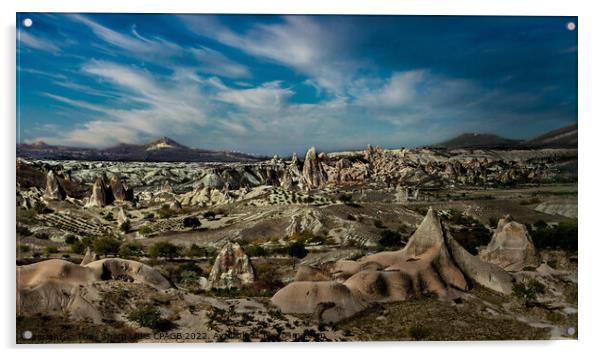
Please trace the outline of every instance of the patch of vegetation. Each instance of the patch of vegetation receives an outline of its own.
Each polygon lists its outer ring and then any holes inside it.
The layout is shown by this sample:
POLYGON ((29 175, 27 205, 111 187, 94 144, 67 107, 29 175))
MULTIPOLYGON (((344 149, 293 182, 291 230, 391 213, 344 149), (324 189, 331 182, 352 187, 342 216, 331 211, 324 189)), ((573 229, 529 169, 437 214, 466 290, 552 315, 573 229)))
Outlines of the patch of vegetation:
POLYGON ((410 326, 408 330, 408 333, 411 338, 418 341, 424 340, 429 337, 432 333, 431 329, 420 324, 415 324, 411 326, 410 326))
POLYGON ((185 219, 184 217, 183 223, 184 227, 188 228, 192 228, 193 230, 199 227, 201 227, 201 223, 199 219, 196 217, 186 217, 185 219))
POLYGON ((38 214, 46 214, 54 212, 55 211, 49 208, 48 208, 46 204, 40 201, 36 201, 33 207, 33 210, 38 214))
POLYGON ((555 226, 549 226, 542 221, 540 222, 536 222, 534 226, 530 231, 531 236, 534 244, 538 249, 559 249, 571 252, 576 252, 578 249, 578 227, 577 220, 568 220, 561 222, 555 226))
POLYGON ((171 259, 181 256, 182 252, 182 248, 171 243, 163 241, 164 242, 158 242, 153 245, 149 248, 149 257, 156 258, 161 257, 171 259))
POLYGON ((380 237, 378 242, 381 247, 387 248, 400 247, 402 244, 402 238, 400 233, 392 230, 387 229, 380 232, 380 237))
POLYGON ((94 240, 93 245, 94 252, 95 252, 99 255, 103 256, 112 255, 117 255, 120 249, 121 245, 121 241, 109 236, 105 236, 98 239, 94 240))
POLYGON ((250 257, 263 257, 268 255, 269 254, 269 250, 265 248, 260 245, 254 244, 250 244, 252 245, 245 246, 244 249, 245 253, 250 257))
POLYGON ((31 251, 31 247, 29 245, 25 244, 21 244, 19 245, 18 246, 18 252, 21 253, 27 253, 31 251))
POLYGON ((471 227, 464 227, 460 229, 452 230, 452 235, 457 242, 465 249, 470 253, 474 255, 478 255, 478 248, 481 246, 487 245, 491 239, 491 232, 483 225, 479 223, 471 227))
POLYGON ((127 258, 138 257, 145 255, 144 254, 143 248, 141 244, 137 242, 128 242, 123 244, 122 244, 120 248, 119 247, 118 255, 123 258, 127 258))
POLYGON ((79 238, 72 234, 69 234, 65 236, 64 241, 66 244, 71 245, 75 243, 77 241, 79 241, 79 238))
POLYGON ((533 197, 531 198, 522 200, 518 203, 521 205, 532 205, 541 203, 543 201, 539 198, 537 197, 533 197))
POLYGON ((34 232, 34 237, 38 239, 45 240, 49 240, 50 238, 49 234, 44 232, 36 232, 35 234, 34 232))
POLYGON ((382 229, 386 229, 387 227, 383 224, 382 220, 378 219, 375 219, 373 222, 374 226, 377 228, 382 229))
POLYGON ((499 219, 496 217, 492 216, 488 218, 489 227, 492 227, 490 228, 495 229, 497 226, 499 219))
POLYGON ((177 214, 176 213, 176 212, 169 207, 169 205, 165 204, 160 207, 161 208, 157 211, 157 215, 161 218, 163 219, 172 217, 177 214))
POLYGON ((150 304, 144 304, 131 310, 126 316, 127 320, 134 322, 143 327, 147 327, 155 330, 166 331, 172 328, 173 324, 168 320, 162 318, 161 314, 158 309, 154 306, 150 304))
POLYGON ((207 211, 203 213, 203 217, 206 219, 211 220, 215 219, 216 215, 216 213, 212 211, 207 211))
POLYGON ((138 231, 139 234, 145 236, 147 236, 153 233, 153 229, 151 227, 147 226, 142 226, 138 231))
POLYGON ((534 305, 537 299, 537 295, 545 293, 545 285, 535 279, 531 279, 524 282, 520 282, 513 285, 513 295, 522 300, 526 307, 530 307, 534 305))
POLYGON ((197 246, 199 245, 193 243, 186 251, 183 255, 190 257, 213 257, 217 255, 217 251, 215 248, 211 247, 205 247, 197 246))
POLYGON ((37 316, 29 317, 17 317, 16 322, 17 332, 16 336, 18 344, 22 344, 69 343, 127 343, 136 342, 141 339, 149 335, 147 334, 138 332, 134 329, 128 326, 124 322, 110 321, 100 325, 85 321, 79 321, 75 322, 70 320, 65 317, 37 316), (32 338, 26 340, 23 336, 23 331, 32 331, 32 338))
POLYGON ((122 232, 126 233, 130 231, 131 227, 131 224, 129 220, 127 220, 120 224, 119 228, 122 232))
POLYGON ((58 253, 58 248, 54 246, 47 246, 46 248, 45 246, 44 252, 46 256, 50 256, 49 255, 58 253))
POLYGON ((16 232, 18 235, 25 236, 31 236, 32 234, 28 227, 23 225, 17 224, 16 227, 16 232))
POLYGON ((304 243, 300 241, 295 241, 293 242, 287 246, 287 254, 292 257, 301 259, 308 255, 308 251, 305 247, 304 243))

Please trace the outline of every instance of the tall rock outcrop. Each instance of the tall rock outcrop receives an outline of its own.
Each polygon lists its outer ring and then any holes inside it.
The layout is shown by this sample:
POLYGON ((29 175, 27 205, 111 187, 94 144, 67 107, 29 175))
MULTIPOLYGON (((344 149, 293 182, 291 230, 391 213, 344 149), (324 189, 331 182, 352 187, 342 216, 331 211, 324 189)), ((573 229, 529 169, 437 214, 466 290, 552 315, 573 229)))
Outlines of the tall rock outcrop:
POLYGON ((323 156, 319 156, 317 155, 315 147, 312 147, 307 151, 302 171, 303 179, 307 188, 310 189, 321 188, 325 186, 327 182, 327 175, 322 164, 323 156))
POLYGON ((248 257, 238 243, 227 242, 222 248, 215 261, 208 279, 207 289, 225 289, 240 288, 254 283, 254 271, 248 257))
POLYGON ((89 200, 88 205, 89 206, 103 207, 113 202, 112 192, 106 183, 106 179, 102 176, 98 176, 92 188, 92 192, 89 200))
POLYGON ((129 201, 133 200, 133 191, 127 185, 119 176, 114 174, 111 177, 109 185, 113 197, 115 201, 129 201))
POLYGON ((46 185, 44 197, 51 200, 63 200, 67 197, 65 191, 53 170, 49 170, 46 177, 46 185))
POLYGON ((86 250, 85 254, 80 264, 82 266, 84 266, 94 261, 98 260, 98 257, 96 253, 94 253, 89 246, 86 250))
POLYGON ((498 225, 490 242, 487 247, 479 252, 479 255, 482 260, 495 264, 508 271, 520 271, 527 267, 536 267, 540 264, 540 259, 526 227, 522 224, 511 220, 509 215, 499 220, 498 225))

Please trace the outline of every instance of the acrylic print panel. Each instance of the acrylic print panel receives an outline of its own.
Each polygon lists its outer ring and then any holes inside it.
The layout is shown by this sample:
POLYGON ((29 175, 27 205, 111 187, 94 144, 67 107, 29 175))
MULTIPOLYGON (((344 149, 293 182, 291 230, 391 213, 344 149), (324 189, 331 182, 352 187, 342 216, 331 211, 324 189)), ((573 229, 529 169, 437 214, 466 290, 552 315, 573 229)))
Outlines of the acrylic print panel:
POLYGON ((18 13, 17 18, 17 187, 16 326, 18 343, 455 340, 577 339, 577 17, 327 16, 18 13))

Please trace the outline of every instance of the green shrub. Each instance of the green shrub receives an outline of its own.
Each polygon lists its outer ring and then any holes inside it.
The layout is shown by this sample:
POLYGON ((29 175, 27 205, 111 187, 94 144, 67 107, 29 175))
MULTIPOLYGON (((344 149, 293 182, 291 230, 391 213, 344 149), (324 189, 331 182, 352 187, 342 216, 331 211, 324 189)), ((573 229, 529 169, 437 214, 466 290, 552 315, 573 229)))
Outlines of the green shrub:
POLYGON ((46 256, 50 256, 49 255, 58 253, 58 248, 54 246, 47 246, 46 248, 45 246, 44 252, 46 256))
POLYGON ((73 244, 77 241, 79 241, 79 240, 76 236, 72 234, 68 234, 64 239, 64 242, 69 245, 73 244))
POLYGON ((254 245, 249 245, 244 248, 245 253, 250 257, 253 257, 264 256, 268 255, 268 251, 263 247, 259 245, 253 244, 254 245))
POLYGON ((146 220, 153 220, 155 217, 154 213, 150 212, 148 213, 146 213, 143 218, 146 220))
POLYGON ((182 272, 180 276, 179 283, 185 286, 188 286, 196 284, 199 282, 199 274, 193 271, 187 270, 186 270, 182 272))
POLYGON ((138 231, 140 235, 146 236, 150 235, 153 231, 149 226, 142 226, 138 231))
POLYGON ((99 255, 105 256, 110 255, 116 255, 119 251, 121 246, 121 242, 115 238, 109 237, 104 237, 94 240, 93 244, 93 248, 95 252, 99 255))
POLYGON ((206 255, 206 249, 197 245, 193 243, 187 250, 185 254, 186 256, 191 257, 201 257, 206 255))
POLYGON ((31 251, 31 247, 29 245, 25 244, 20 244, 18 247, 18 251, 21 253, 27 253, 31 251))
POLYGON ((161 319, 161 314, 156 307, 149 304, 145 304, 136 308, 135 308, 128 313, 126 317, 128 320, 134 322, 143 327, 154 328, 158 325, 161 319))
POLYGON ((196 217, 186 217, 185 219, 184 217, 183 223, 184 227, 195 229, 201 226, 201 224, 200 220, 196 217))
POLYGON ((163 241, 164 242, 158 242, 151 246, 149 250, 149 256, 153 258, 161 257, 165 258, 169 258, 169 259, 177 257, 181 255, 181 248, 171 243, 163 241))
POLYGON ((85 251, 86 247, 84 243, 82 241, 78 240, 70 244, 70 251, 75 254, 83 254, 85 251))
POLYGON ((402 244, 401 235, 400 233, 387 229, 385 230, 380 232, 380 234, 379 245, 380 245, 384 247, 394 247, 399 246, 402 244))
POLYGON ((431 335, 432 331, 429 328, 419 324, 414 324, 416 325, 412 325, 409 329, 409 333, 410 337, 414 339, 419 341, 427 338, 431 335))
POLYGON ((375 219, 373 223, 376 228, 385 229, 386 227, 381 220, 377 219, 375 219))
POLYGON ((32 235, 32 233, 27 226, 26 226, 18 224, 16 226, 16 233, 23 236, 28 236, 32 235))
POLYGON ((212 211, 207 211, 203 213, 203 217, 207 219, 215 219, 216 215, 216 213, 212 211))
POLYGON ((124 243, 120 248, 118 254, 121 257, 126 258, 135 257, 139 257, 144 255, 143 248, 141 244, 137 242, 127 242, 129 243, 124 243))
POLYGON ((308 252, 303 243, 304 242, 298 241, 294 241, 294 242, 288 245, 287 248, 287 253, 289 256, 301 259, 307 256, 308 252))
POLYGON ((578 249, 578 227, 577 220, 570 220, 561 222, 556 226, 550 226, 536 223, 536 229, 529 231, 534 244, 538 249, 559 249, 571 252, 576 252, 578 249))
POLYGON ((123 222, 119 227, 120 230, 125 233, 129 232, 131 228, 131 224, 129 220, 127 220, 123 222))
POLYGON ((46 204, 40 201, 36 201, 34 205, 34 211, 39 214, 46 214, 54 212, 52 209, 48 208, 46 204))
POLYGON ((168 205, 164 205, 157 211, 157 215, 162 219, 171 217, 175 215, 176 213, 174 210, 170 209, 168 205))
POLYGON ((545 285, 538 281, 534 279, 530 279, 525 282, 520 282, 513 285, 513 295, 522 300, 525 306, 532 306, 537 299, 537 295, 545 293, 545 285))
POLYGON ((36 232, 35 234, 34 232, 34 237, 40 239, 45 240, 49 240, 50 237, 48 233, 42 232, 36 232))

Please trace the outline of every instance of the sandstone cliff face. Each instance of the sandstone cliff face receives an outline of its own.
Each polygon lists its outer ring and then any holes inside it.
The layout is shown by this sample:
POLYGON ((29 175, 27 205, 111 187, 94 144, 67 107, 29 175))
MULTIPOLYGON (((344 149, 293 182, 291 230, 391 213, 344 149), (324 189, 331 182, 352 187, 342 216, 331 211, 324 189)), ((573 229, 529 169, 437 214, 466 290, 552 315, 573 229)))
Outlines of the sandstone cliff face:
POLYGON ((499 220, 496 230, 490 242, 486 248, 478 253, 482 260, 495 264, 508 271, 520 271, 527 267, 535 268, 539 265, 540 261, 538 254, 525 226, 522 224, 512 221, 510 217, 506 217, 499 220))
POLYGON ((328 179, 326 173, 322 164, 323 158, 317 155, 315 147, 311 147, 307 152, 304 163, 302 172, 303 176, 304 182, 308 189, 323 188, 326 184, 328 179))
POLYGON ((208 279, 207 289, 226 289, 239 288, 250 285, 254 282, 254 271, 249 259, 239 244, 235 243, 227 242, 221 250, 215 261, 208 279))
POLYGON ((65 191, 53 170, 49 170, 46 179, 46 187, 44 197, 51 200, 63 200, 67 197, 65 191))

